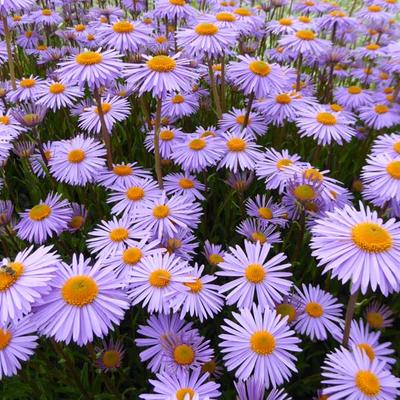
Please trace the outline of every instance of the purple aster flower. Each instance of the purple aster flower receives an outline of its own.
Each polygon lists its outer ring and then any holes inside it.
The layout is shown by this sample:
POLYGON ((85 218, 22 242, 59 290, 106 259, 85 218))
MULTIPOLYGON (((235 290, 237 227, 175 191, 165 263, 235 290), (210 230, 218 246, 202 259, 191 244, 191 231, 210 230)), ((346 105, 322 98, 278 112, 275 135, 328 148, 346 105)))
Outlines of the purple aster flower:
POLYGON ((326 340, 328 336, 328 332, 337 335, 340 330, 339 326, 342 322, 342 304, 338 303, 336 299, 329 293, 324 291, 317 286, 308 285, 302 284, 302 291, 295 287, 300 307, 300 314, 297 318, 294 327, 297 332, 308 336, 312 340, 326 340))
POLYGON ((23 32, 16 39, 16 43, 21 47, 24 49, 33 48, 35 48, 43 38, 42 37, 37 31, 33 30, 27 30, 23 32))
POLYGON ((95 366, 105 372, 114 371, 119 370, 125 352, 123 346, 122 342, 118 341, 114 342, 112 337, 108 343, 103 340, 102 347, 95 347, 97 358, 95 362, 95 366))
POLYGON ((371 25, 381 25, 387 23, 391 17, 391 14, 386 11, 382 5, 377 4, 373 4, 364 7, 356 13, 356 17, 360 20, 371 25))
POLYGON ((168 313, 171 306, 168 298, 179 291, 179 285, 185 282, 191 282, 190 274, 193 269, 183 260, 173 255, 156 253, 143 258, 131 271, 130 277, 128 281, 128 291, 129 297, 133 305, 141 303, 150 313, 157 312, 168 313))
POLYGON ((189 20, 197 16, 198 11, 188 3, 184 0, 158 0, 155 5, 154 10, 154 17, 160 19, 166 18, 171 21, 178 20, 189 20))
POLYGON ((56 152, 49 162, 50 172, 57 181, 68 183, 72 185, 81 186, 94 182, 99 172, 103 170, 105 163, 105 157, 106 151, 104 145, 92 138, 87 138, 83 135, 79 135, 72 139, 59 142, 56 152))
POLYGON ((192 322, 187 323, 183 320, 181 320, 177 314, 161 314, 157 315, 153 314, 147 320, 147 325, 139 325, 138 332, 139 337, 135 339, 135 342, 138 347, 146 347, 139 355, 142 362, 150 361, 148 367, 153 373, 158 372, 163 368, 164 354, 163 346, 164 344, 164 339, 171 335, 177 336, 183 333, 193 333, 198 332, 197 329, 192 329, 192 322))
POLYGON ((35 333, 35 327, 31 320, 30 315, 18 321, 14 321, 7 325, 0 324, 0 381, 5 376, 11 376, 17 374, 17 372, 21 367, 21 361, 27 361, 34 352, 34 349, 38 346, 37 341, 38 337, 35 333))
POLYGON ((206 258, 209 264, 213 265, 211 266, 216 266, 220 263, 224 261, 225 253, 222 249, 222 245, 217 244, 213 244, 206 240, 204 244, 204 249, 203 254, 206 258))
POLYGON ((380 330, 392 326, 394 321, 393 314, 392 310, 387 306, 383 304, 376 300, 369 304, 364 313, 364 317, 370 328, 380 330))
POLYGON ((164 183, 164 187, 168 195, 175 195, 175 194, 188 196, 189 200, 197 200, 201 201, 205 199, 202 193, 205 189, 205 185, 199 182, 196 177, 187 173, 173 173, 166 175, 163 179, 164 183))
POLYGON ((212 275, 202 275, 204 270, 204 265, 200 266, 196 263, 190 274, 191 281, 180 285, 179 291, 171 300, 171 306, 174 312, 180 312, 180 318, 183 319, 187 313, 192 317, 198 317, 201 323, 207 318, 212 318, 222 310, 223 303, 223 296, 218 293, 219 286, 211 282, 215 281, 216 277, 212 275))
POLYGON ((375 360, 371 363, 370 358, 360 349, 354 347, 351 351, 341 347, 328 354, 322 367, 322 377, 325 379, 321 382, 327 387, 323 390, 323 394, 338 400, 351 398, 355 400, 372 399, 392 400, 400 394, 400 380, 391 374, 382 361, 375 360))
POLYGON ((6 324, 11 321, 15 321, 30 312, 32 303, 41 298, 48 288, 49 282, 53 279, 59 259, 55 252, 50 252, 53 246, 44 247, 43 245, 34 251, 32 246, 20 252, 16 256, 13 260, 3 259, 0 271, 0 324, 6 324))
POLYGON ((114 204, 112 210, 112 214, 121 215, 121 214, 128 215, 132 218, 135 218, 136 212, 144 203, 149 200, 151 201, 160 197, 161 192, 156 181, 152 179, 145 179, 135 178, 135 180, 127 181, 111 187, 111 193, 106 201, 109 203, 114 204))
MULTIPOLYGON (((39 177, 44 177, 46 174, 46 170, 44 167, 44 162, 43 157, 40 150, 36 148, 35 152, 31 155, 29 161, 31 165, 33 172, 39 177)), ((42 144, 42 149, 45 157, 48 162, 53 156, 58 143, 59 142, 48 142, 42 144)))
POLYGON ((0 13, 3 15, 9 14, 11 12, 28 9, 32 6, 33 2, 32 0, 3 0, 0 6, 0 13))
POLYGON ((0 226, 6 225, 10 223, 14 209, 13 203, 9 200, 0 200, 0 226))
POLYGON ((82 90, 86 84, 92 89, 96 89, 102 86, 106 86, 107 83, 120 76, 123 66, 119 53, 118 53, 113 50, 107 50, 103 52, 99 50, 97 51, 84 51, 78 54, 67 57, 67 60, 58 64, 59 68, 57 72, 71 83, 77 83, 82 90))
POLYGON ((191 261, 196 253, 195 251, 198 246, 198 239, 194 236, 190 230, 182 228, 178 228, 177 232, 172 235, 164 235, 161 241, 161 245, 166 248, 169 254, 173 254, 187 261, 191 261))
POLYGON ((236 17, 238 21, 244 25, 248 25, 252 30, 252 32, 256 32, 264 28, 264 18, 260 16, 258 10, 240 6, 237 8, 233 9, 233 12, 236 17))
MULTIPOLYGON (((112 97, 108 96, 101 100, 101 106, 103 113, 105 124, 108 132, 112 132, 112 129, 116 122, 120 122, 126 119, 130 114, 130 107, 127 99, 116 96, 112 97)), ((79 116, 79 127, 84 130, 88 131, 90 133, 100 133, 101 129, 101 125, 99 113, 97 106, 94 106, 86 110, 79 116)))
MULTIPOLYGON (((157 375, 157 380, 150 380, 150 382, 154 387, 154 394, 143 394, 139 397, 146 400, 165 400, 166 398, 177 399, 194 399, 192 400, 201 399, 214 400, 219 398, 221 392, 218 390, 220 385, 214 381, 208 380, 209 373, 201 374, 201 368, 199 368, 187 373, 171 374, 171 375, 165 372, 157 375)), ((169 0, 175 2, 176 0, 169 0)))
POLYGON ((267 32, 274 35, 282 35, 289 34, 293 33, 298 30, 301 29, 301 25, 294 19, 290 17, 285 17, 277 20, 273 20, 269 21, 266 25, 266 32, 267 32))
POLYGON ((370 104, 359 108, 359 116, 362 121, 369 127, 378 130, 384 128, 389 128, 400 123, 400 108, 397 104, 391 107, 381 103, 374 104, 370 104))
POLYGON ((25 104, 19 107, 12 110, 12 115, 18 123, 22 126, 26 128, 31 129, 41 124, 45 117, 48 109, 44 106, 36 103, 28 103, 30 104, 25 104))
POLYGON ((316 19, 315 24, 319 32, 320 31, 330 31, 343 32, 353 30, 357 27, 358 23, 357 18, 349 17, 346 12, 340 9, 337 9, 332 11, 328 14, 316 19))
POLYGON ((34 22, 38 24, 49 25, 56 25, 60 24, 63 20, 58 14, 56 11, 48 8, 39 9, 39 10, 31 12, 31 16, 34 22))
POLYGON ((228 372, 236 369, 235 376, 239 379, 245 380, 253 374, 255 379, 261 382, 266 388, 275 387, 288 380, 296 370, 295 363, 296 358, 292 353, 302 351, 297 345, 300 341, 289 328, 286 322, 286 318, 281 318, 274 310, 266 309, 262 312, 258 307, 253 306, 252 310, 242 309, 239 314, 234 312, 232 314, 236 322, 224 318, 225 325, 221 325, 224 333, 219 336, 222 341, 220 345, 228 372))
POLYGON ((279 232, 276 232, 276 226, 266 224, 255 218, 248 218, 241 222, 235 231, 254 243, 258 242, 262 245, 265 243, 272 244, 276 243, 281 242, 280 236, 279 232))
POLYGON ((384 54, 382 50, 380 45, 376 43, 369 43, 362 47, 359 47, 355 49, 353 53, 356 59, 357 58, 367 58, 370 60, 374 60, 383 56, 384 54))
POLYGON ((196 56, 218 57, 230 51, 236 44, 236 32, 233 30, 215 24, 211 22, 200 22, 192 28, 185 28, 177 31, 176 35, 178 46, 186 51, 186 53, 196 56))
POLYGON ((209 15, 205 16, 206 20, 211 22, 219 28, 228 28, 232 32, 236 32, 236 35, 250 35, 253 30, 251 24, 245 23, 238 18, 239 16, 230 11, 227 10, 218 12, 213 15, 209 15))
POLYGON ((361 107, 372 103, 373 99, 371 95, 371 91, 362 88, 358 86, 350 86, 348 87, 337 87, 334 91, 334 96, 336 101, 342 106, 349 110, 357 110, 361 107))
POLYGON ((17 81, 17 89, 13 90, 8 93, 7 98, 9 101, 14 103, 19 102, 23 102, 35 100, 40 96, 40 92, 44 84, 43 80, 38 77, 32 75, 28 78, 23 78, 17 81))
POLYGON ((46 82, 41 86, 37 96, 38 98, 37 103, 42 105, 55 111, 61 108, 71 106, 75 100, 83 96, 82 91, 77 87, 70 83, 66 81, 56 81, 53 80, 46 82))
POLYGON ((150 27, 139 21, 117 20, 110 24, 102 24, 96 32, 101 45, 115 50, 121 53, 137 53, 140 47, 150 40, 151 27, 150 27))
POLYGON ((50 290, 36 307, 34 313, 35 322, 41 334, 53 338, 57 341, 64 341, 68 344, 71 340, 81 346, 93 341, 94 336, 103 337, 112 329, 113 324, 118 324, 123 318, 125 310, 129 307, 126 296, 120 288, 120 284, 109 268, 103 268, 101 261, 91 266, 91 259, 85 259, 82 254, 78 256, 74 253, 71 266, 63 262, 59 264, 56 276, 50 284, 50 290))
POLYGON ((174 147, 171 156, 172 159, 186 171, 191 172, 199 172, 210 166, 214 166, 221 158, 224 150, 222 141, 221 141, 220 137, 215 137, 211 135, 207 136, 196 134, 192 134, 188 135, 185 135, 185 139, 174 147))
POLYGON ((76 232, 82 228, 86 221, 87 215, 88 214, 86 209, 85 206, 77 203, 71 203, 72 215, 70 220, 68 223, 68 231, 74 233, 72 232, 76 232))
POLYGON ((17 138, 21 133, 25 131, 25 128, 21 126, 21 125, 14 117, 12 113, 12 110, 8 110, 5 114, 1 111, 0 118, 0 138, 3 138, 3 134, 5 136, 10 136, 14 138, 17 138))
POLYGON ((223 133, 221 137, 224 141, 225 149, 225 153, 218 165, 218 169, 225 167, 234 172, 246 169, 254 169, 257 158, 260 157, 260 146, 256 144, 253 137, 245 129, 241 132, 232 132, 228 131, 223 133))
POLYGON ((257 380, 253 377, 249 377, 246 381, 239 380, 238 382, 234 382, 238 400, 264 400, 265 392, 265 385, 261 382, 257 380))
POLYGON ((375 211, 371 211, 360 202, 360 211, 347 205, 342 209, 336 209, 332 212, 327 212, 325 217, 315 221, 315 225, 312 229, 312 238, 310 246, 313 250, 313 256, 317 258, 320 266, 325 265, 323 273, 332 271, 332 278, 337 277, 344 283, 351 281, 351 293, 356 292, 359 288, 365 294, 370 285, 374 292, 379 288, 386 297, 391 291, 398 291, 400 286, 397 263, 400 256, 400 223, 392 219, 385 222, 379 217, 375 211))
MULTIPOLYGON (((33 153, 35 149, 35 143, 29 140, 25 140, 27 141, 20 141, 15 143, 13 150, 14 153, 21 158, 26 158, 28 159, 33 153)), ((10 139, 7 140, 11 140, 11 137, 10 139)))
POLYGON ((275 303, 281 301, 284 295, 288 294, 292 284, 290 280, 291 272, 285 271, 291 266, 286 262, 286 256, 281 252, 267 261, 267 258, 272 246, 268 243, 261 245, 258 241, 254 244, 246 240, 244 241, 244 250, 239 246, 229 248, 229 252, 225 254, 224 261, 218 265, 221 270, 216 275, 236 278, 221 287, 220 292, 223 293, 230 292, 226 298, 227 305, 237 304, 237 308, 246 308, 250 309, 256 298, 259 306, 261 310, 273 307, 275 303))
POLYGON ((144 55, 145 63, 130 64, 126 64, 123 75, 126 79, 127 83, 131 84, 133 89, 141 95, 146 92, 150 92, 155 97, 165 97, 167 92, 176 91, 189 91, 193 82, 197 80, 198 75, 193 69, 189 67, 191 61, 180 58, 180 53, 173 56, 157 55, 152 57, 144 55))
POLYGON ((246 211, 249 216, 258 218, 261 223, 278 225, 282 226, 286 225, 287 221, 285 217, 286 216, 286 212, 285 208, 273 202, 272 198, 267 199, 267 195, 256 195, 255 200, 251 199, 247 200, 246 205, 246 211))
POLYGON ((186 196, 175 195, 168 198, 164 191, 161 196, 156 199, 144 203, 142 208, 137 210, 136 216, 133 220, 137 222, 137 229, 153 230, 154 235, 161 239, 166 234, 171 237, 176 233, 179 227, 186 229, 194 229, 198 226, 202 212, 200 206, 195 202, 190 201, 186 196))
POLYGON ((324 7, 323 6, 320 2, 312 0, 300 0, 294 4, 293 9, 296 13, 299 13, 307 15, 320 13, 324 11, 324 7))
POLYGON ((323 39, 319 39, 316 35, 312 30, 304 29, 306 30, 299 30, 295 33, 283 36, 278 42, 279 46, 283 47, 288 50, 292 51, 298 55, 310 55, 316 57, 318 57, 324 54, 330 50, 332 45, 330 41, 323 39))
MULTIPOLYGON (((173 151, 184 141, 185 135, 180 128, 173 128, 167 125, 167 126, 161 128, 159 134, 159 150, 160 156, 164 159, 169 159, 173 151)), ((154 137, 155 131, 153 130, 147 134, 144 143, 145 146, 148 151, 154 151, 154 137)))
POLYGON ((41 244, 51 237, 60 235, 63 231, 67 229, 68 223, 72 215, 72 211, 70 205, 67 200, 61 200, 61 195, 57 193, 49 193, 45 200, 36 205, 31 208, 19 213, 21 219, 15 228, 17 235, 20 239, 29 241, 31 243, 41 244))
POLYGON ((229 172, 228 179, 224 182, 228 185, 233 189, 238 192, 242 192, 243 193, 247 190, 248 190, 253 181, 254 177, 254 171, 244 170, 245 171, 235 172, 237 173, 229 172))
POLYGON ((124 250, 129 246, 133 246, 136 242, 136 240, 148 236, 148 232, 138 230, 129 217, 124 217, 118 220, 115 216, 111 221, 102 221, 98 227, 89 233, 89 238, 87 241, 87 246, 92 253, 95 253, 97 258, 102 258, 112 256, 124 250))
POLYGON ((269 64, 266 62, 246 55, 244 56, 238 56, 240 62, 230 62, 227 68, 227 78, 234 83, 234 85, 244 92, 247 95, 254 94, 256 98, 263 97, 273 92, 284 91, 287 87, 287 80, 281 68, 278 64, 269 64))
POLYGON ((176 93, 168 94, 162 104, 162 117, 171 117, 174 119, 182 118, 182 117, 191 115, 197 111, 199 107, 199 98, 197 94, 191 93, 184 94, 176 93))

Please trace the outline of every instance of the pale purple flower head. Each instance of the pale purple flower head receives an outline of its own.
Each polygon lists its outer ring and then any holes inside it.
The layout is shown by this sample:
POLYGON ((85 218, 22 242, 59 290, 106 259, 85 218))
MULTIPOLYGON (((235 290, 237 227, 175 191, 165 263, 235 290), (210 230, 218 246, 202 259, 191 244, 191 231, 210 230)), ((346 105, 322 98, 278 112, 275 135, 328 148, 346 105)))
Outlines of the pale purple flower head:
POLYGON ((66 81, 59 81, 49 80, 44 83, 40 88, 38 94, 38 98, 37 103, 42 105, 55 111, 62 108, 66 107, 70 107, 77 99, 82 97, 83 95, 82 91, 76 86, 66 81))
POLYGON ((164 183, 164 187, 168 195, 172 195, 176 194, 188 196, 192 200, 197 200, 201 201, 205 199, 203 194, 205 187, 196 177, 188 173, 173 173, 166 175, 163 179, 164 183))
POLYGON ((385 104, 379 103, 373 103, 359 108, 359 116, 362 121, 369 127, 378 130, 384 128, 389 128, 400 123, 400 108, 398 105, 394 105, 391 107, 385 104))
POLYGON ((276 231, 276 226, 263 223, 260 219, 252 218, 247 218, 241 222, 238 226, 236 230, 237 233, 243 236, 248 240, 254 243, 258 242, 263 245, 264 243, 273 244, 277 243, 282 241, 280 237, 280 233, 276 231))
POLYGON ((125 352, 123 346, 122 342, 118 340, 114 343, 114 340, 111 338, 109 342, 103 340, 101 348, 98 346, 94 348, 97 358, 95 362, 95 366, 105 372, 114 371, 119 370, 125 352))
POLYGON ((283 47, 293 52, 298 55, 306 56, 308 55, 318 57, 326 53, 330 50, 332 45, 330 41, 323 39, 319 39, 316 35, 312 30, 305 29, 303 30, 299 30, 295 33, 283 36, 279 41, 279 46, 283 47))
POLYGON ((19 102, 35 101, 40 95, 41 90, 44 85, 44 81, 38 77, 32 75, 27 78, 22 78, 16 82, 17 89, 9 92, 7 96, 7 100, 14 103, 19 102))
POLYGON ((383 304, 376 300, 369 304, 364 313, 364 317, 370 328, 379 330, 384 329, 393 325, 394 318, 393 317, 393 312, 387 305, 383 304))

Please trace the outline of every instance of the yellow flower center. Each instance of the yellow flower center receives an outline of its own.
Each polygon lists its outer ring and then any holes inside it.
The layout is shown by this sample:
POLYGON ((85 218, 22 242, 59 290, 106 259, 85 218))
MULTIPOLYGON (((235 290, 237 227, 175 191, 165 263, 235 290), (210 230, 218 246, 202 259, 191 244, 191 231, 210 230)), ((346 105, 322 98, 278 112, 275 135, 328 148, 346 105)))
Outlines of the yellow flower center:
POLYGON ((367 343, 361 343, 357 345, 358 348, 362 350, 366 353, 370 360, 371 361, 373 361, 375 357, 375 353, 372 347, 367 343))
POLYGON ((149 277, 149 284, 155 287, 159 288, 163 288, 169 285, 170 281, 171 275, 167 270, 162 269, 159 269, 152 271, 149 277))
POLYGON ((294 163, 289 159, 281 159, 277 161, 276 166, 279 170, 283 170, 286 167, 291 165, 294 163))
POLYGON ((81 24, 78 24, 74 26, 75 30, 75 31, 80 32, 84 31, 86 29, 85 25, 81 24))
POLYGON ((350 86, 347 90, 349 94, 359 94, 363 91, 362 90, 360 87, 356 86, 350 86))
POLYGON ((158 219, 162 219, 167 217, 169 215, 170 211, 168 206, 166 205, 158 205, 153 208, 153 216, 158 219))
POLYGON ((28 38, 30 38, 32 36, 33 32, 31 31, 26 31, 25 33, 25 37, 28 38))
POLYGON ((117 165, 113 167, 113 171, 116 175, 121 176, 128 176, 132 174, 132 168, 128 165, 117 165))
POLYGON ((115 23, 114 23, 112 28, 114 32, 119 33, 130 33, 134 31, 135 29, 134 25, 128 21, 119 21, 115 23))
POLYGON ((80 215, 77 215, 72 217, 68 225, 70 228, 75 229, 80 229, 84 223, 85 222, 84 217, 80 215))
POLYGON ((79 149, 74 149, 69 152, 67 158, 70 163, 74 163, 74 164, 82 162, 85 158, 85 153, 83 150, 79 149))
POLYGON ((250 71, 257 75, 262 76, 266 76, 270 73, 271 69, 270 65, 267 63, 263 61, 257 61, 257 60, 249 63, 249 67, 250 71))
POLYGON ((304 171, 304 176, 305 178, 315 182, 316 181, 323 181, 323 175, 317 170, 313 168, 309 168, 304 171))
POLYGON ((373 328, 375 329, 379 329, 383 326, 384 320, 383 316, 380 313, 371 311, 369 312, 368 312, 366 317, 367 319, 368 324, 373 328))
POLYGON ((169 238, 167 242, 167 251, 171 254, 181 247, 182 245, 182 244, 181 240, 174 238, 169 238))
POLYGON ((103 57, 100 53, 91 51, 88 51, 81 53, 76 56, 75 59, 76 62, 81 65, 93 65, 101 63, 103 59, 103 57))
POLYGON ((114 242, 120 242, 125 240, 128 239, 129 235, 129 231, 125 228, 115 228, 110 231, 109 236, 110 240, 114 242))
POLYGON ((46 45, 42 44, 40 46, 39 44, 36 48, 37 50, 42 51, 47 50, 48 48, 46 45))
POLYGON ((98 294, 99 290, 98 286, 96 282, 92 277, 85 275, 78 275, 70 278, 66 281, 61 289, 61 293, 64 300, 67 304, 78 307, 82 307, 86 305, 91 304, 96 298, 98 294))
POLYGON ((275 349, 276 345, 276 341, 274 337, 270 332, 263 330, 253 333, 250 339, 250 347, 252 351, 259 355, 264 356, 272 354, 275 349))
POLYGON ((0 124, 8 125, 10 121, 9 117, 7 116, 1 116, 0 119, 0 124))
POLYGON ((185 100, 184 96, 177 94, 179 95, 174 96, 171 100, 173 104, 180 104, 184 102, 185 100))
POLYGON ((195 391, 193 389, 189 388, 182 388, 178 390, 177 391, 175 394, 176 400, 192 400, 195 395, 195 391))
POLYGON ((264 268, 261 264, 250 264, 246 267, 245 272, 245 276, 246 278, 249 282, 257 284, 261 282, 265 279, 266 273, 266 272, 264 268))
POLYGON ((236 14, 243 17, 248 17, 252 15, 252 13, 249 9, 240 7, 240 8, 235 9, 234 12, 236 14))
POLYGON ((326 112, 319 112, 316 117, 316 120, 321 124, 330 126, 335 125, 337 121, 335 116, 333 114, 326 112))
POLYGON ((224 261, 224 259, 221 255, 217 254, 211 254, 208 259, 211 265, 215 266, 224 261))
POLYGON ((386 94, 390 94, 393 93, 394 89, 393 87, 388 87, 384 88, 383 92, 386 94))
POLYGON ((86 38, 88 41, 92 41, 95 40, 95 36, 92 34, 88 34, 86 37, 86 38))
POLYGON ((344 108, 339 105, 335 103, 332 103, 330 106, 331 110, 335 112, 339 112, 343 110, 343 109, 344 108))
POLYGON ((18 15, 13 16, 12 18, 14 22, 18 22, 21 21, 22 17, 18 15))
POLYGON ((193 282, 188 282, 184 283, 185 286, 189 288, 192 293, 198 293, 202 290, 203 286, 203 284, 200 279, 197 279, 193 282))
POLYGON ((155 40, 157 43, 162 44, 166 42, 167 42, 167 38, 164 36, 159 36, 155 38, 155 40))
POLYGON ((275 100, 277 103, 282 104, 287 104, 291 103, 292 99, 291 99, 290 95, 286 94, 287 93, 284 93, 276 95, 275 100))
POLYGON ((48 205, 44 204, 39 204, 35 206, 29 211, 29 218, 34 221, 41 221, 50 216, 52 212, 52 210, 48 205))
POLYGON ((375 43, 370 43, 372 44, 368 44, 366 47, 367 50, 375 51, 379 49, 380 47, 379 45, 375 43))
POLYGON ((219 12, 221 13, 217 13, 215 16, 218 21, 228 22, 232 22, 236 21, 236 17, 232 14, 228 12, 219 12))
POLYGON ((35 86, 36 82, 34 79, 28 78, 24 78, 23 80, 22 78, 19 84, 21 88, 31 88, 35 86))
POLYGON ((203 149, 206 145, 206 142, 204 138, 196 138, 198 139, 194 139, 189 142, 189 148, 192 150, 198 151, 203 149))
POLYGON ((382 7, 378 5, 372 5, 368 7, 368 11, 370 12, 374 12, 373 13, 382 11, 382 7))
POLYGON ((263 245, 266 241, 267 243, 267 237, 261 232, 255 231, 257 232, 253 232, 251 235, 252 240, 255 242, 259 241, 261 245, 262 243, 263 245))
POLYGON ((9 344, 12 338, 12 336, 11 332, 0 328, 0 351, 4 350, 9 344))
POLYGON ((61 83, 58 82, 51 84, 49 88, 49 92, 53 94, 59 94, 64 92, 65 88, 65 86, 61 83))
POLYGON ((297 38, 308 41, 314 40, 316 36, 315 33, 309 30, 299 30, 296 34, 297 38))
POLYGON ((258 215, 262 218, 268 220, 272 218, 273 217, 273 213, 272 213, 271 209, 270 209, 266 207, 260 207, 258 210, 258 215))
POLYGON ((177 346, 174 350, 173 354, 175 362, 180 365, 189 365, 193 363, 195 357, 195 353, 191 346, 190 346, 186 344, 182 344, 177 346))
POLYGON ((279 20, 279 24, 285 26, 291 26, 293 24, 293 20, 290 18, 282 18, 279 20))
POLYGON ((51 16, 52 14, 52 10, 48 9, 43 9, 42 11, 42 15, 45 16, 51 16))
POLYGON ((23 273, 24 271, 24 266, 22 263, 16 262, 11 262, 6 266, 0 269, 0 293, 5 291, 11 287, 19 278, 23 273))
POLYGON ((142 256, 142 250, 136 247, 132 247, 127 249, 123 252, 122 258, 124 263, 128 265, 134 265, 138 263, 141 260, 142 256))
POLYGON ((380 393, 381 387, 380 381, 378 377, 373 373, 367 370, 360 370, 355 377, 355 382, 357 387, 362 393, 368 397, 372 397, 376 396, 380 393))
POLYGON ((316 195, 315 191, 311 186, 306 184, 304 184, 297 186, 294 190, 294 196, 300 201, 309 201, 315 199, 316 195))
POLYGON ((194 184, 192 180, 187 178, 181 178, 179 181, 179 186, 183 189, 190 189, 194 187, 194 184))
POLYGON ((319 318, 324 314, 324 310, 322 306, 318 303, 314 302, 308 302, 305 307, 305 311, 310 317, 315 318, 319 318))
POLYGON ((169 0, 170 4, 177 6, 185 6, 186 4, 185 0, 169 0))
POLYGON ((215 35, 218 31, 218 27, 211 23, 205 22, 196 25, 195 29, 194 29, 197 34, 203 36, 210 36, 215 35))
POLYGON ((145 193, 143 189, 140 187, 131 187, 127 190, 126 194, 127 198, 132 201, 136 201, 140 200, 144 197, 145 193))
POLYGON ((287 322, 292 322, 296 319, 297 313, 295 308, 293 305, 285 303, 281 303, 283 304, 278 304, 276 307, 276 312, 283 317, 286 317, 287 315, 288 319, 287 322))
POLYGON ((329 15, 333 17, 337 17, 341 18, 346 17, 346 13, 344 11, 340 10, 336 10, 332 11, 329 15))
POLYGON ((393 243, 393 240, 389 231, 384 228, 376 223, 368 222, 362 222, 355 225, 352 229, 352 240, 355 245, 366 252, 377 253, 385 252, 391 248, 393 243))
MULTIPOLYGON (((106 103, 101 103, 101 107, 103 114, 106 114, 112 109, 112 105, 109 103, 104 102, 106 103)), ((94 111, 97 115, 99 112, 99 111, 98 107, 96 107, 95 106, 94 111)))
POLYGON ((157 72, 169 72, 173 71, 176 67, 176 61, 172 58, 168 56, 162 55, 158 55, 147 61, 147 65, 150 70, 157 72))
MULTIPOLYGON (((236 122, 241 125, 243 125, 245 121, 245 115, 238 115, 236 118, 236 122)), ((251 124, 251 118, 248 118, 248 124, 251 124)))
POLYGON ((202 372, 206 372, 210 374, 213 374, 216 370, 217 365, 215 361, 213 360, 212 360, 205 362, 202 366, 202 372))
POLYGON ((170 130, 164 130, 160 132, 160 139, 164 141, 171 141, 174 137, 174 132, 170 130))
POLYGON ((233 152, 240 152, 245 150, 247 146, 247 144, 245 140, 241 138, 233 138, 229 140, 228 140, 226 144, 229 150, 233 152))
POLYGON ((102 355, 102 361, 105 367, 109 369, 111 369, 115 368, 119 365, 121 358, 120 354, 118 351, 114 350, 106 350, 102 355))
POLYGON ((384 114, 388 112, 389 110, 389 109, 386 105, 380 104, 376 105, 375 105, 374 109, 377 114, 384 114))
POLYGON ((307 16, 299 16, 298 19, 300 22, 305 23, 309 23, 311 22, 311 18, 307 16))
POLYGON ((386 167, 386 170, 389 175, 393 178, 396 179, 400 179, 400 161, 393 161, 389 163, 388 163, 386 167))

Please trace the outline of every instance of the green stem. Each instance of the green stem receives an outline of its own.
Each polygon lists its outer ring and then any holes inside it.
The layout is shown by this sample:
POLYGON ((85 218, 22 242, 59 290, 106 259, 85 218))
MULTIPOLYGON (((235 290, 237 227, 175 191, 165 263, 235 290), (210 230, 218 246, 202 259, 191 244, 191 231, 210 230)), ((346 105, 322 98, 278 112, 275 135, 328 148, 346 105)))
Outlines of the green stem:
POLYGON ((14 61, 11 46, 11 32, 9 31, 7 17, 8 16, 4 15, 2 17, 4 33, 5 37, 7 54, 8 59, 9 71, 11 83, 13 90, 16 90, 16 85, 15 72, 14 61))
POLYGON ((358 289, 355 293, 351 294, 350 298, 349 299, 346 311, 345 321, 345 325, 342 344, 347 347, 348 345, 350 333, 351 324, 353 317, 356 303, 358 295, 358 289))
POLYGON ((162 103, 162 99, 157 97, 156 114, 155 119, 154 142, 154 146, 155 164, 155 168, 158 184, 161 190, 162 188, 163 190, 162 168, 161 164, 161 160, 159 148, 159 138, 161 123, 161 115, 162 103))

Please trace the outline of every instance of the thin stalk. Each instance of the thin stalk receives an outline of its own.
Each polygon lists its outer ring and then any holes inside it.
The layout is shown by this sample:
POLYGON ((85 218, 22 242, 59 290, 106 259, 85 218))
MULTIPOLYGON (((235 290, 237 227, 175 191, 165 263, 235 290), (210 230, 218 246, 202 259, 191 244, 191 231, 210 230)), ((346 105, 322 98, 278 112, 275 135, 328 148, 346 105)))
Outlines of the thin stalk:
POLYGON ((11 83, 13 90, 16 90, 16 85, 15 72, 14 61, 11 46, 11 33, 8 27, 7 15, 3 15, 2 17, 4 33, 5 37, 7 54, 8 59, 9 71, 11 83))
POLYGON ((302 54, 300 53, 298 61, 297 72, 296 86, 296 90, 298 93, 300 89, 301 79, 301 73, 303 58, 302 54))
POLYGON ((215 106, 216 108, 216 112, 219 119, 222 117, 222 112, 220 100, 216 85, 215 77, 213 72, 211 60, 208 60, 208 64, 209 76, 211 87, 214 99, 215 106))
POLYGON ((157 99, 156 111, 155 122, 154 142, 155 164, 155 168, 158 184, 160 189, 163 189, 162 168, 161 164, 161 160, 159 148, 159 138, 161 123, 161 114, 162 104, 162 100, 159 96, 157 99))
POLYGON ((225 84, 225 57, 224 54, 221 58, 221 107, 223 112, 227 111, 226 110, 226 96, 225 89, 226 91, 225 84))
POLYGON ((255 97, 254 92, 252 92, 249 97, 248 102, 247 108, 243 124, 242 129, 242 130, 246 128, 249 122, 249 118, 253 102, 255 97))
POLYGON ((358 289, 355 293, 351 294, 350 298, 349 299, 346 311, 345 321, 345 325, 342 344, 347 347, 349 340, 351 324, 351 322, 353 318, 355 307, 358 295, 358 289))

